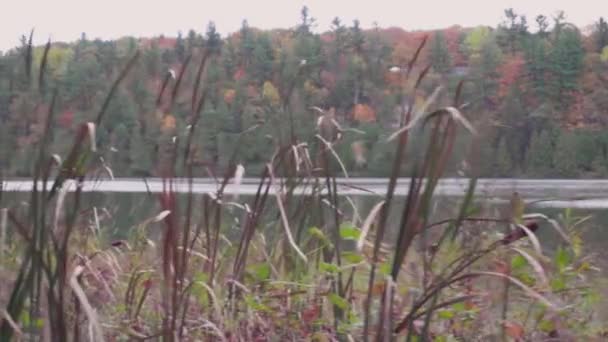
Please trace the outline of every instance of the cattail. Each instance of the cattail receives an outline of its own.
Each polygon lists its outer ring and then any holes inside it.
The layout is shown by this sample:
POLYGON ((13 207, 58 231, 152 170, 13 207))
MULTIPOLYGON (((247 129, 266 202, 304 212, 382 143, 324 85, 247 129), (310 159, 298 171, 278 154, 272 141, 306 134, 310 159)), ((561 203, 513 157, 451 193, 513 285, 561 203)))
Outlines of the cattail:
POLYGON ((359 167, 365 166, 367 163, 366 157, 365 155, 366 151, 365 146, 363 141, 354 141, 351 146, 352 152, 355 158, 356 165, 359 167))
MULTIPOLYGON (((517 228, 517 229, 510 233, 501 240, 501 243, 504 245, 510 244, 528 235, 527 234, 522 228, 518 227, 517 228)), ((535 232, 539 227, 538 223, 536 221, 532 221, 532 222, 525 223, 524 226, 530 230, 531 232, 535 232)))

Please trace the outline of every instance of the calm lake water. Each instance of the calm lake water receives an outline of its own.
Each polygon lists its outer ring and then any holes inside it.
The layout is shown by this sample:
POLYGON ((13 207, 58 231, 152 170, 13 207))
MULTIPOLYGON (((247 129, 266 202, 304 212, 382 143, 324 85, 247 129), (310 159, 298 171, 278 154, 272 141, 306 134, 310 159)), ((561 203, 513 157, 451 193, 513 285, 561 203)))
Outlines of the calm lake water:
MULTIPOLYGON (((476 202, 479 213, 474 216, 501 218, 507 217, 509 199, 515 191, 526 201, 526 213, 541 213, 558 220, 569 209, 570 215, 579 217, 592 216, 581 228, 584 232, 583 236, 588 250, 600 254, 599 259, 608 260, 608 251, 605 247, 608 242, 608 231, 605 226, 608 221, 608 181, 586 180, 526 180, 504 179, 485 179, 477 181, 476 202)), ((101 226, 110 234, 117 237, 124 236, 130 228, 159 212, 158 194, 164 188, 160 179, 120 179, 118 180, 89 181, 82 185, 84 193, 82 207, 83 211, 94 208, 101 220, 101 226)), ((386 179, 358 178, 357 179, 338 179, 340 194, 350 197, 348 201, 343 197, 342 209, 346 212, 348 217, 356 213, 363 220, 374 205, 382 199, 387 187, 386 179)), ((438 186, 432 210, 433 221, 437 221, 455 216, 460 202, 468 186, 468 179, 444 179, 438 186)), ((4 193, 0 207, 13 207, 28 201, 28 194, 33 182, 25 180, 13 180, 3 182, 4 193)), ((235 195, 239 195, 238 202, 247 203, 258 188, 258 179, 246 179, 239 185, 229 184, 225 191, 231 199, 235 195)), ((391 211, 389 221, 391 231, 396 231, 409 182, 406 178, 399 181, 396 191, 397 196, 391 211)), ((205 193, 215 193, 218 186, 212 179, 197 179, 192 183, 195 199, 200 200, 205 193)), ((558 242, 559 238, 554 230, 545 224, 538 231, 539 238, 550 248, 558 242)), ((176 181, 174 187, 179 192, 186 192, 188 188, 186 181, 176 181)), ((310 191, 305 188, 298 188, 296 192, 304 196, 310 191)), ((68 189, 75 189, 76 184, 70 184, 68 189)))

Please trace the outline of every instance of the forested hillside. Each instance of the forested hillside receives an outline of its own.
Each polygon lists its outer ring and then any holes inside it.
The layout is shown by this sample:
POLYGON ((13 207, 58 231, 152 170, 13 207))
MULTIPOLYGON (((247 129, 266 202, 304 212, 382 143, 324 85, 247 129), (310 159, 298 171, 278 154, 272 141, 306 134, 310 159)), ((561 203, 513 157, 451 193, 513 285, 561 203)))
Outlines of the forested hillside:
MULTIPOLYGON (((567 23, 567 16, 526 18, 508 9, 503 22, 496 27, 454 28, 430 32, 408 32, 398 28, 361 29, 358 22, 344 23, 336 17, 329 32, 316 33, 314 19, 304 7, 300 21, 291 29, 260 31, 243 23, 240 31, 222 38, 211 23, 204 34, 194 30, 174 37, 127 37, 113 41, 89 40, 85 34, 75 43, 53 42, 46 59, 46 99, 41 102, 39 92, 33 92, 28 83, 37 78, 45 47, 28 48, 29 37, 23 36, 22 46, 0 55, 0 169, 3 177, 26 177, 32 174, 35 146, 39 141, 53 90, 58 89, 52 152, 65 157, 79 123, 93 121, 113 82, 136 50, 142 53, 110 102, 103 124, 97 130, 100 172, 111 172, 115 177, 156 176, 167 162, 166 151, 185 137, 199 98, 205 98, 193 148, 196 161, 195 176, 206 176, 224 169, 232 158, 244 165, 248 176, 258 175, 283 138, 312 147, 331 141, 351 176, 387 176, 394 146, 386 143, 387 137, 398 129, 410 104, 417 110, 437 91, 431 108, 450 104, 457 85, 464 79, 462 98, 467 104, 462 111, 482 135, 479 145, 479 165, 464 165, 461 161, 469 151, 458 150, 471 136, 462 132, 455 157, 450 163, 448 173, 455 176, 466 174, 473 166, 481 177, 608 177, 608 23, 601 18, 590 28, 577 28, 567 23), (431 66, 421 86, 412 94, 416 77, 404 77, 408 64, 424 37, 428 40, 413 72, 414 76, 431 66), (317 125, 321 113, 339 124, 343 132, 327 132, 317 125), (199 80, 199 66, 206 65, 199 80)), ((412 166, 417 152, 414 133, 407 161, 412 166)))

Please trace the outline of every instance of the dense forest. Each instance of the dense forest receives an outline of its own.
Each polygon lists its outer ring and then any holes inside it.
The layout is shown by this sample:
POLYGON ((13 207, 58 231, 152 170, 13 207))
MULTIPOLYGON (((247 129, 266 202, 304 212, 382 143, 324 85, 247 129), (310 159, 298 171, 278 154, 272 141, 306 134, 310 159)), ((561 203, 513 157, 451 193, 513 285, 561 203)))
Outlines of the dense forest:
MULTIPOLYGON (((58 93, 51 151, 64 157, 79 123, 93 120, 114 80, 131 57, 139 50, 141 55, 110 102, 104 125, 97 128, 100 169, 119 177, 158 176, 172 142, 186 136, 197 97, 206 97, 193 147, 198 167, 194 172, 201 177, 225 168, 232 158, 244 165, 248 176, 256 176, 275 151, 278 139, 293 139, 292 143, 314 146, 330 139, 351 176, 387 176, 394 151, 386 139, 403 124, 403 114, 411 106, 417 110, 425 107, 429 98, 435 99, 430 107, 447 105, 462 80, 463 113, 480 131, 477 172, 481 177, 608 177, 608 54, 608 23, 602 18, 588 28, 578 28, 568 23, 565 13, 550 17, 540 15, 531 20, 508 9, 498 27, 453 27, 431 32, 384 28, 361 29, 359 22, 345 23, 336 17, 329 32, 317 33, 315 20, 306 8, 302 9, 300 22, 291 29, 260 31, 243 22, 241 30, 222 38, 211 23, 203 34, 193 30, 175 37, 127 37, 113 41, 91 40, 83 33, 81 39, 72 43, 53 42, 46 59, 46 93, 44 101, 28 84, 37 76, 46 47, 28 48, 30 38, 23 36, 21 46, 0 55, 0 169, 4 177, 31 177, 34 148, 38 144, 54 88, 58 93), (415 74, 429 68, 421 85, 415 88, 416 77, 405 78, 406 67, 424 38, 428 40, 418 59, 415 74), (342 131, 329 137, 318 125, 320 115, 331 118, 342 131), (198 69, 202 59, 208 60, 201 74, 198 69), (191 94, 200 86, 201 94, 191 94)), ((462 162, 469 135, 462 132, 455 147, 457 152, 447 169, 455 177, 471 168, 462 162)), ((412 135, 410 163, 416 163, 416 134, 412 135)))

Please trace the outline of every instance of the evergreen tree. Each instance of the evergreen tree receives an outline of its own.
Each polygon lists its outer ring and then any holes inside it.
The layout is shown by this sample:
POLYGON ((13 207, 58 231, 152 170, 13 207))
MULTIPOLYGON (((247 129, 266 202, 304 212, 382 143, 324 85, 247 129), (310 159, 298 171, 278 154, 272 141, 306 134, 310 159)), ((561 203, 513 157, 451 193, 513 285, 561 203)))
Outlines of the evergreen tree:
POLYGON ((181 30, 178 34, 175 45, 175 53, 177 57, 177 61, 181 63, 185 60, 186 54, 186 44, 182 36, 181 30))
POLYGON ((494 170, 493 174, 502 177, 510 176, 513 177, 514 175, 514 164, 512 160, 511 153, 509 152, 509 148, 505 139, 501 139, 499 143, 495 153, 493 162, 494 166, 494 170))
POLYGON ((190 29, 187 36, 186 41, 186 47, 189 53, 193 53, 194 49, 198 46, 197 37, 197 35, 195 31, 191 29, 190 29))
POLYGON ((130 174, 137 176, 150 176, 154 174, 153 166, 152 149, 154 145, 150 140, 145 138, 139 126, 136 126, 133 130, 130 137, 131 137, 129 144, 130 164, 130 174))
POLYGON ((215 22, 210 22, 207 27, 207 30, 205 36, 206 40, 205 42, 205 46, 212 54, 216 55, 220 53, 222 48, 223 42, 219 33, 216 29, 215 22))
POLYGON ((504 10, 504 13, 506 18, 504 23, 499 27, 499 41, 511 55, 515 55, 518 51, 528 33, 528 28, 526 16, 518 15, 512 8, 504 10))
POLYGON ((568 132, 561 132, 558 137, 555 147, 555 151, 553 157, 553 165, 555 173, 558 177, 569 178, 575 177, 577 172, 576 147, 575 140, 572 133, 568 132))
POLYGON ((250 73, 256 81, 257 80, 260 85, 266 81, 271 79, 272 75, 274 59, 272 44, 270 37, 266 34, 260 34, 258 37, 253 53, 253 61, 251 64, 249 75, 250 73))
POLYGON ((513 166, 522 166, 525 160, 525 152, 531 137, 533 128, 529 119, 528 114, 523 102, 523 95, 518 85, 514 84, 511 88, 508 94, 504 100, 503 106, 500 111, 500 121, 504 123, 508 128, 504 130, 504 139, 508 148, 513 166))
POLYGON ((161 58, 161 52, 156 42, 152 42, 151 48, 145 50, 143 57, 144 61, 149 77, 155 78, 160 76, 162 67, 161 58))
POLYGON ((435 71, 442 74, 446 74, 450 70, 451 66, 451 59, 443 31, 436 31, 434 35, 429 56, 430 63, 435 71))
POLYGON ((132 154, 130 150, 130 139, 132 134, 123 123, 117 125, 111 135, 111 145, 109 149, 109 156, 108 160, 113 173, 116 176, 124 176, 128 175, 130 159, 132 154))
POLYGON ((540 37, 544 38, 548 36, 548 31, 547 31, 549 26, 548 19, 546 16, 542 15, 538 15, 535 19, 537 26, 537 33, 540 37))
POLYGON ((554 151, 550 135, 548 131, 544 130, 533 136, 526 157, 526 174, 537 177, 550 177, 553 169, 553 155, 554 151))
POLYGON ((15 142, 15 138, 14 134, 10 134, 10 130, 6 121, 0 119, 0 170, 5 170, 4 172, 0 171, 0 176, 7 176, 6 172, 12 164, 13 156, 15 148, 14 144, 15 142))
MULTIPOLYGON (((473 91, 471 98, 475 105, 476 109, 483 110, 496 106, 496 97, 498 90, 498 80, 499 78, 498 69, 501 59, 501 54, 500 49, 493 37, 487 37, 482 40, 478 48, 474 48, 470 64, 471 69, 470 73, 473 86, 473 91)), ((475 46, 476 43, 471 46, 475 46)))
POLYGON ((239 32, 240 32, 240 45, 238 49, 238 54, 241 60, 241 65, 245 66, 249 65, 253 57, 253 52, 255 47, 255 43, 253 33, 250 28, 247 21, 243 20, 241 28, 239 32))
POLYGON ((315 19, 309 15, 309 10, 307 6, 303 6, 300 13, 301 15, 301 21, 296 30, 298 34, 310 34, 311 29, 315 22, 315 19))
POLYGON ((602 53, 604 48, 608 47, 608 24, 602 16, 598 21, 595 26, 595 30, 594 34, 596 43, 596 50, 598 53, 602 53))
POLYGON ((334 70, 338 70, 340 64, 340 60, 346 51, 348 44, 348 33, 347 28, 343 25, 338 17, 333 19, 331 29, 334 37, 332 49, 332 58, 331 65, 334 70))
POLYGON ((535 96, 542 104, 548 95, 547 82, 548 73, 550 65, 548 59, 548 43, 540 32, 535 36, 531 37, 526 44, 525 52, 526 68, 529 80, 529 86, 535 96))
POLYGON ((566 27, 562 27, 556 37, 553 48, 550 55, 550 68, 552 79, 552 85, 551 83, 553 97, 555 102, 561 104, 562 109, 567 109, 569 102, 572 98, 571 94, 579 89, 578 80, 583 70, 584 52, 580 33, 576 28, 566 27))

